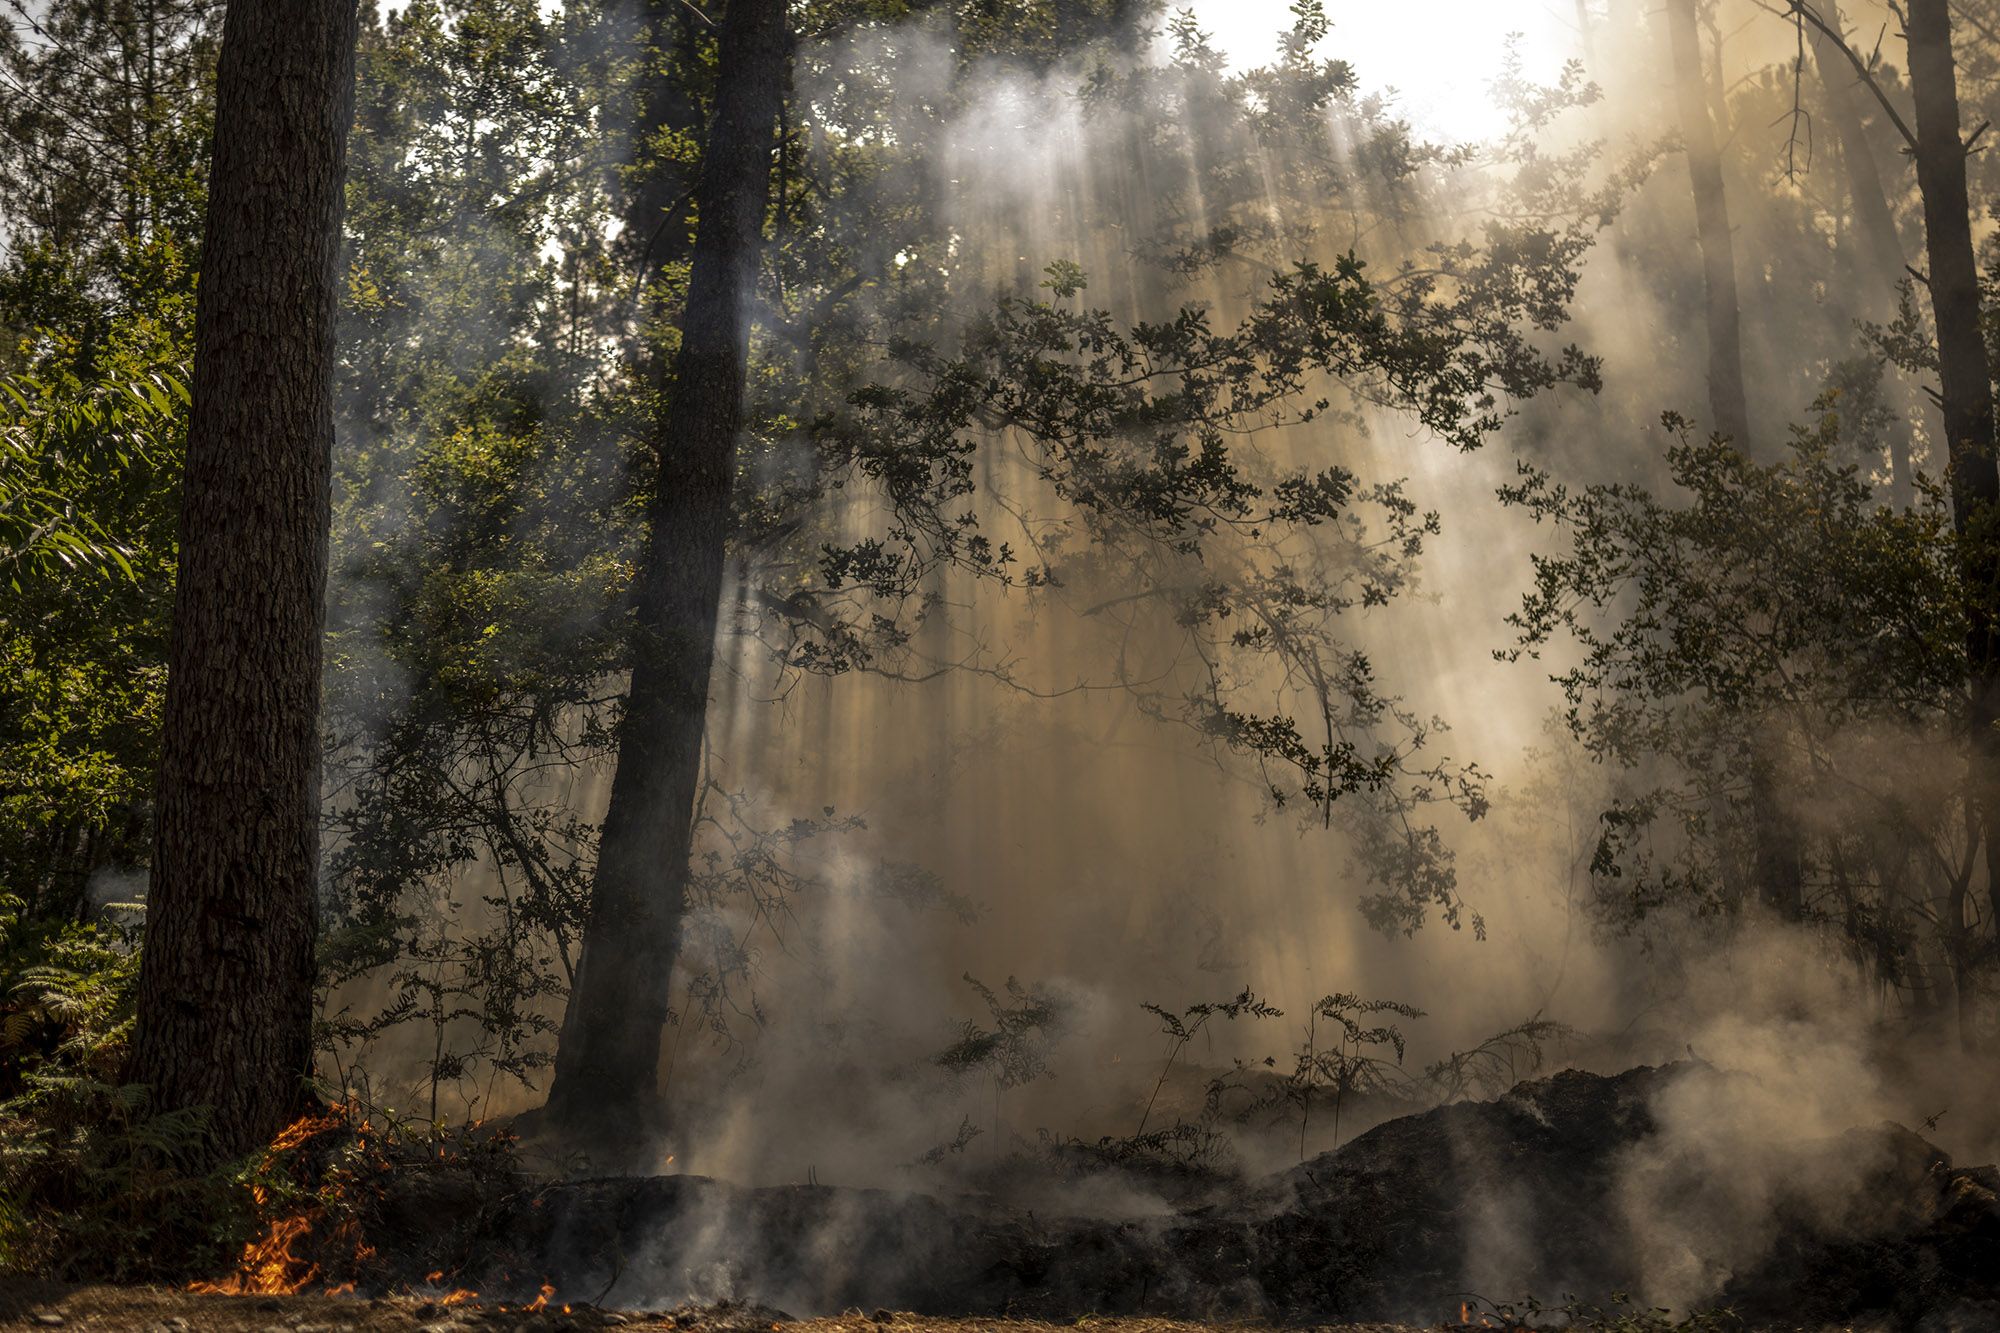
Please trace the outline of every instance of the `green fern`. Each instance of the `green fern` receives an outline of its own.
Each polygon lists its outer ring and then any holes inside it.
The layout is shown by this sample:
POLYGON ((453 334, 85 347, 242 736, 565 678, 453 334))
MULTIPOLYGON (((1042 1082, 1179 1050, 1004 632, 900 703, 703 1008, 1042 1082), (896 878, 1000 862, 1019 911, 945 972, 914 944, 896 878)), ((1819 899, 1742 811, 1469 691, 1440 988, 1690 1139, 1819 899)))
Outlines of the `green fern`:
POLYGON ((200 1166, 205 1127, 199 1111, 153 1112, 146 1089, 121 1079, 132 1026, 139 960, 136 914, 88 923, 27 921, 20 898, 0 894, 0 1049, 8 1052, 0 1087, 0 1271, 30 1271, 42 1276, 174 1277, 230 1254, 247 1216, 244 1188, 231 1171, 209 1172, 200 1166))

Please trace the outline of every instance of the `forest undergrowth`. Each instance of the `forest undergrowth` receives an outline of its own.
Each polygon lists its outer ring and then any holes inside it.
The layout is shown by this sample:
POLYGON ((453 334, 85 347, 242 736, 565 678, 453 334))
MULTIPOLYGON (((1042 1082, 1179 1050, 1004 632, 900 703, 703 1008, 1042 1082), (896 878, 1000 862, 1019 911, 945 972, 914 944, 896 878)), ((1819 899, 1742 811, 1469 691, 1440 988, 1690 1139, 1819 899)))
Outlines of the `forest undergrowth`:
MULTIPOLYGON (((1390 17, 1297 0, 1247 50, 1228 40, 1251 7, 1133 0, 368 0, 12 0, 0 21, 0 1267, 25 1317, 464 1322, 591 1320, 644 1256, 563 1251, 567 1235, 697 1254, 651 1277, 723 1300, 758 1280, 844 1293, 839 1256, 880 1241, 880 1266, 956 1237, 982 1257, 933 1308, 998 1308, 1066 1272, 1075 1308, 1254 1310, 1273 1291, 1315 1319, 1588 1253, 1627 1290, 1773 1295, 1791 1258, 1833 1307, 1977 1321, 2000 1237, 1992 1161, 2000 1016, 2000 156, 2000 0, 1582 0, 1558 16, 1435 0, 1390 17), (1442 130, 1359 58, 1382 30, 1484 93, 1477 121, 1442 130), (1501 1179, 1526 1145, 1588 1171, 1590 1218, 1537 1215, 1540 1181, 1501 1179), (1437 1269, 1392 1274, 1370 1224, 1437 1269), (852 1234, 814 1210, 878 1209, 879 1233, 852 1234), (1552 1106, 1605 1131, 1539 1139, 1552 1106), (553 1262, 612 1285, 559 1290, 553 1262)), ((1731 1316, 1660 1312, 1626 1294, 1484 1291, 1436 1317, 1469 1326, 1715 1333, 1731 1316)), ((795 1322, 751 1304, 668 1323, 795 1322)), ((888 1313, 798 1324, 834 1333, 913 1321, 888 1313)))

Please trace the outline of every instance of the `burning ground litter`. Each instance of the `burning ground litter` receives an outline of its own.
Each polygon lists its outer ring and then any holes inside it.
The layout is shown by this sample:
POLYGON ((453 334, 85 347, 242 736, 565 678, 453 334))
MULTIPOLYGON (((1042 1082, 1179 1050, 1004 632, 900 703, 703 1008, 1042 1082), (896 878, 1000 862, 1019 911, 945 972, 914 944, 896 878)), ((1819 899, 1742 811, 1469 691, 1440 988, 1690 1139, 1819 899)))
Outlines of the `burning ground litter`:
MULTIPOLYGON (((809 1318, 849 1310, 909 1311, 928 1319, 1169 1319, 1309 1325, 1402 1321, 1419 1325, 1568 1300, 1611 1309, 1627 1297, 1651 1303, 1665 1290, 1678 1311, 1728 1310, 1747 1327, 1839 1326, 1972 1330, 2000 1323, 2000 1171, 1960 1167, 1912 1131, 1887 1123, 1784 1144, 1769 1186, 1742 1203, 1675 1134, 1675 1108, 1698 1103, 1715 1114, 1748 1096, 1747 1077, 1690 1061, 1608 1077, 1572 1070, 1521 1083, 1501 1097, 1393 1119, 1295 1168, 1245 1181, 1199 1205, 1117 1220, 1039 1213, 992 1194, 946 1197, 811 1184, 749 1188, 691 1175, 549 1181, 462 1164, 387 1176, 357 1220, 374 1247, 357 1272, 360 1291, 449 1307, 643 1310, 686 1305, 770 1308, 809 1318), (440 1265, 418 1274, 380 1256, 418 1256, 440 1265), (1758 1218, 1757 1228, 1724 1226, 1733 1209, 1758 1218)), ((255 1249, 243 1256, 246 1273, 268 1272, 273 1256, 255 1249)))
MULTIPOLYGON (((880 1311, 797 1321, 779 1312, 710 1307, 641 1312, 620 1312, 585 1309, 555 1313, 470 1305, 451 1312, 413 1298, 369 1299, 298 1295, 287 1297, 201 1297, 166 1288, 99 1287, 53 1288, 0 1283, 0 1328, 66 1328, 180 1333, 284 1330, 288 1333, 375 1333, 379 1331, 473 1329, 566 1330, 614 1328, 702 1333, 906 1333, 1051 1333, 1083 1327, 1095 1333, 1211 1333, 1215 1326, 1145 1318, 1093 1318, 1062 1324, 1016 1319, 955 1320, 880 1311)), ((1324 1333, 1420 1333, 1410 1325, 1370 1324, 1328 1327, 1324 1333)), ((1258 1325, 1232 1326, 1226 1333, 1263 1333, 1258 1325)))

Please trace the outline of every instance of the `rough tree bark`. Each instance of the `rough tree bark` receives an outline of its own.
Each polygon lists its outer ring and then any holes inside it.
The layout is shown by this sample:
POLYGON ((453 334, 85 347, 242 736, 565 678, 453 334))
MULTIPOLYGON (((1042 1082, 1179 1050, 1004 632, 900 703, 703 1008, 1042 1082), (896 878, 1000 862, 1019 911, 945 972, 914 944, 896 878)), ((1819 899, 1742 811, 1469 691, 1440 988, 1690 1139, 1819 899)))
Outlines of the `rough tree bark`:
POLYGON ((2000 641, 1996 641, 1996 593, 2000 593, 2000 566, 1993 527, 1996 500, 2000 500, 2000 472, 1995 459, 1995 410, 1991 374, 1980 324, 1980 300, 1967 181, 1967 146, 1962 137, 1948 0, 1911 0, 1906 13, 1917 175, 1924 207, 1929 291, 1936 325, 1942 415, 1949 454, 1954 523, 1962 540, 1968 616, 1970 763, 1968 796, 1985 842, 1990 906, 2000 921, 2000 729, 2000 641))
POLYGON ((319 712, 328 526, 336 272, 347 135, 352 113, 356 10, 353 0, 239 0, 227 8, 217 74, 214 144, 197 311, 193 395, 183 490, 179 559, 137 1023, 129 1077, 151 1087, 156 1108, 210 1107, 211 1149, 232 1155, 266 1141, 304 1104, 310 1070, 320 764, 319 712))
POLYGON ((719 34, 718 88, 696 196, 698 222, 680 348, 674 360, 646 549, 636 591, 634 662, 579 967, 562 1030, 546 1115, 558 1131, 605 1154, 642 1142, 662 1125, 656 1074, 682 925, 696 795, 731 515, 731 496, 746 379, 750 296, 754 290, 789 39, 783 0, 731 0, 719 34))

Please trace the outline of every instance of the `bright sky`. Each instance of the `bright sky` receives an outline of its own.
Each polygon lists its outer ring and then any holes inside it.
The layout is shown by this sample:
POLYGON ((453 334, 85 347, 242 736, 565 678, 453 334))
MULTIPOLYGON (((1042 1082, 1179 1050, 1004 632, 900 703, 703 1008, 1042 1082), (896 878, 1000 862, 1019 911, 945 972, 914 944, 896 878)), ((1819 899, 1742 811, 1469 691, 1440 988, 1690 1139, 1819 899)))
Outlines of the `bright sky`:
MULTIPOLYGON (((1407 115, 1447 137, 1478 137, 1496 125, 1485 87, 1497 68, 1508 33, 1519 32, 1529 75, 1543 80, 1579 51, 1574 0, 1324 0, 1333 29, 1323 54, 1347 59, 1356 66, 1364 87, 1375 91, 1392 84, 1407 115)), ((1289 0, 1169 0, 1171 8, 1191 7, 1216 45, 1239 66, 1260 63, 1275 49, 1276 34, 1290 25, 1289 0)))

